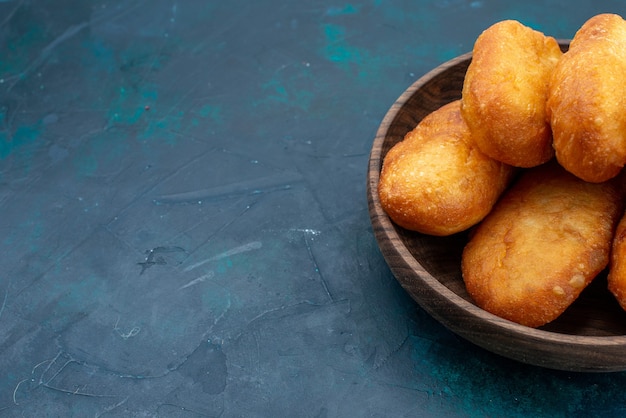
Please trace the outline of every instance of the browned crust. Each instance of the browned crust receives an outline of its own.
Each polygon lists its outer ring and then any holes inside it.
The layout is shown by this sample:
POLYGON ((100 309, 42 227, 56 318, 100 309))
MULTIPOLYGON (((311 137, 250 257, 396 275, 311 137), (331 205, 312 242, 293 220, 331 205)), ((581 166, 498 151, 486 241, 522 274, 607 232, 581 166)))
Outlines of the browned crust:
POLYGON ((622 210, 622 193, 616 182, 596 184, 585 182, 567 172, 555 162, 526 171, 517 183, 506 192, 492 211, 477 228, 464 250, 462 258, 462 272, 467 290, 478 306, 496 315, 527 326, 536 327, 553 321, 579 296, 581 292, 608 264, 612 236, 622 210))
POLYGON ((552 76, 547 104, 547 113, 553 132, 553 143, 559 163, 569 171, 582 179, 591 182, 602 182, 614 177, 619 173, 626 162, 626 68, 626 23, 620 16, 612 14, 601 14, 589 19, 574 36, 569 50, 559 62, 552 76))
POLYGON ((513 169, 484 155, 475 145, 466 124, 460 114, 460 102, 457 100, 431 113, 412 131, 407 134, 404 140, 394 146, 386 155, 379 180, 379 196, 382 207, 395 223, 407 229, 438 236, 448 235, 465 230, 480 221, 490 210, 511 179, 513 169))
POLYGON ((562 53, 556 40, 513 20, 505 20, 492 25, 479 36, 474 44, 472 61, 467 71, 462 92, 462 113, 470 128, 480 149, 494 159, 519 167, 533 167, 550 160, 554 155, 551 132, 546 116, 545 107, 550 76, 562 53))
POLYGON ((607 277, 609 290, 615 297, 622 308, 626 310, 626 215, 624 215, 617 226, 612 245, 612 249, 609 273, 607 277))

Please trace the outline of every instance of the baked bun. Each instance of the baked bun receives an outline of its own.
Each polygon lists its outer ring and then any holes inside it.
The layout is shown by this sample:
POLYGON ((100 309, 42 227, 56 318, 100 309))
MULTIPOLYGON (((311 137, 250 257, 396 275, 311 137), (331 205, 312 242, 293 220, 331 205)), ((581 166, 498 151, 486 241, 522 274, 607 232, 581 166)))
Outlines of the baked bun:
POLYGON ((427 116, 410 132, 386 154, 380 176, 378 191, 382 207, 394 222, 404 228, 432 235, 443 236, 462 231, 476 224, 488 213, 511 179, 513 168, 486 156, 476 147, 469 130, 460 113, 460 102, 457 100, 442 107, 427 116))
POLYGON ((462 91, 462 113, 480 149, 489 156, 510 165, 529 168, 539 165, 551 159, 554 155, 551 132, 545 113, 545 105, 551 73, 562 54, 557 41, 514 20, 506 20, 497 23, 485 30, 477 39, 474 46, 472 60, 467 71, 462 91))
POLYGON ((614 234, 609 272, 607 278, 609 291, 613 294, 621 307, 626 311, 626 214, 624 214, 619 223, 614 234))
POLYGON ((489 215, 476 228, 462 254, 462 274, 468 293, 479 307, 500 317, 531 327, 537 327, 556 319, 574 302, 583 290, 608 264, 613 232, 623 209, 621 188, 617 182, 588 183, 569 173, 554 161, 525 171, 519 180, 505 193, 489 215))
POLYGON ((560 164, 569 171, 582 179, 591 182, 602 182, 614 177, 619 173, 626 162, 626 23, 620 16, 612 14, 601 14, 589 19, 577 32, 571 42, 569 50, 562 58, 556 67, 551 80, 547 105, 548 116, 553 132, 556 156, 560 164))

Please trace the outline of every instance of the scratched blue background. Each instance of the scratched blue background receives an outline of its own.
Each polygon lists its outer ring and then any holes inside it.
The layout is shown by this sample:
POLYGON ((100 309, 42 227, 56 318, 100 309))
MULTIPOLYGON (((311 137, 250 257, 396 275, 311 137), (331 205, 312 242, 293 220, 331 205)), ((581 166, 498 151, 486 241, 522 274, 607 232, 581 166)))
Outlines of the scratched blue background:
POLYGON ((394 100, 417 78, 440 63, 470 50, 478 33, 497 20, 513 18, 558 38, 570 38, 583 22, 596 13, 608 11, 626 15, 626 5, 618 1, 353 1, 174 1, 0 0, 0 416, 346 417, 351 416, 396 417, 429 416, 495 417, 550 416, 623 416, 626 374, 570 374, 527 366, 493 355, 451 334, 414 304, 397 284, 381 256, 371 231, 365 196, 365 177, 368 155, 377 126, 394 100))

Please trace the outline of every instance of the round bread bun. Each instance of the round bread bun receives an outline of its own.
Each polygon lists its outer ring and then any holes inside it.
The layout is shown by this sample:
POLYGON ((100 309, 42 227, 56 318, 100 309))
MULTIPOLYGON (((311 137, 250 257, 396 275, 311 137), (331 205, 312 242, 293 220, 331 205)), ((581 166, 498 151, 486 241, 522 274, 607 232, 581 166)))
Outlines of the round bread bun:
POLYGON ((442 107, 427 116, 386 154, 380 176, 378 191, 382 207, 395 223, 407 229, 438 236, 450 235, 465 230, 479 222, 490 210, 511 179, 514 169, 485 155, 476 147, 469 130, 460 113, 460 102, 457 100, 442 107))
POLYGON ((499 161, 518 167, 534 167, 550 160, 554 155, 551 132, 545 113, 545 105, 551 73, 562 55, 557 41, 514 20, 504 20, 489 27, 477 39, 474 46, 472 60, 467 71, 462 91, 462 113, 480 149, 489 156, 499 161))
POLYGON ((586 182, 568 172, 552 161, 541 166, 525 170, 517 182, 508 189, 487 217, 476 227, 462 254, 462 275, 468 292, 479 307, 500 317, 531 327, 538 327, 556 319, 576 300, 584 288, 608 265, 613 233, 623 209, 623 193, 619 182, 592 183, 586 182))
POLYGON ((626 161, 626 23, 620 16, 613 14, 601 14, 591 18, 580 28, 573 38, 568 51, 557 64, 551 79, 547 104, 547 112, 553 133, 556 157, 560 164, 569 171, 584 180, 591 182, 603 182, 618 175, 626 161))

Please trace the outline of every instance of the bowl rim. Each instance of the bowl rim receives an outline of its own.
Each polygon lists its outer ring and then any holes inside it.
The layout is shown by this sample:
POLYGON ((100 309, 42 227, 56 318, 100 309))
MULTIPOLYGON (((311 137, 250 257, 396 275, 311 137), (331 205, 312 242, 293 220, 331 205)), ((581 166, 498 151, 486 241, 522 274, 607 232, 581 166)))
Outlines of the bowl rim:
MULTIPOLYGON (((486 311, 456 294, 423 268, 410 252, 396 231, 396 227, 382 208, 378 199, 378 182, 383 161, 382 148, 388 131, 403 105, 407 103, 419 89, 434 77, 444 72, 450 68, 471 58, 473 53, 467 52, 443 63, 426 73, 410 85, 395 101, 388 110, 377 130, 369 157, 367 193, 370 216, 376 239, 380 244, 383 239, 393 243, 393 249, 385 250, 379 245, 386 261, 391 256, 400 257, 403 263, 414 272, 418 272, 423 285, 427 285, 429 289, 448 301, 457 308, 476 318, 487 322, 495 329, 501 330, 506 334, 524 336, 524 338, 564 345, 571 345, 581 347, 603 347, 626 346, 626 335, 592 336, 567 334, 535 328, 528 327, 500 317, 486 311)), ((415 301, 437 319, 440 319, 419 301, 415 301)), ((569 40, 559 39, 559 44, 569 44, 569 40)), ((397 277, 393 267, 389 264, 393 274, 397 277)), ((446 327, 451 328, 444 323, 446 327)))

